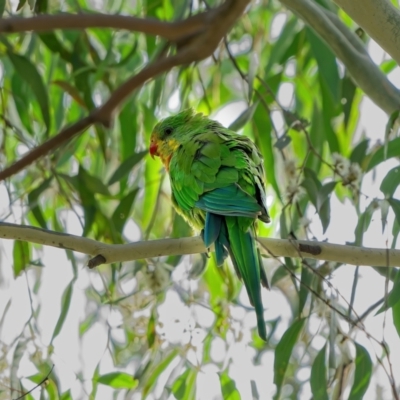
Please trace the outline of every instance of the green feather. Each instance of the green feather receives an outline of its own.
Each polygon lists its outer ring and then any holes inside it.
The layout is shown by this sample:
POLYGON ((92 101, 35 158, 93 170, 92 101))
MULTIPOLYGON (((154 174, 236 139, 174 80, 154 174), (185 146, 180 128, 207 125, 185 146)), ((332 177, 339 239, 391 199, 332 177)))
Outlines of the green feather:
POLYGON ((238 277, 243 280, 250 301, 255 308, 259 335, 262 339, 267 340, 261 295, 261 285, 268 287, 268 282, 262 266, 262 260, 255 239, 255 223, 258 218, 265 222, 270 222, 265 199, 263 160, 259 151, 251 140, 219 125, 220 124, 190 110, 185 110, 158 123, 154 129, 152 138, 157 140, 158 152, 166 160, 170 159, 169 170, 172 193, 172 202, 179 213, 195 228, 203 231, 202 235, 207 247, 214 243, 217 261, 220 265, 229 254, 238 277))

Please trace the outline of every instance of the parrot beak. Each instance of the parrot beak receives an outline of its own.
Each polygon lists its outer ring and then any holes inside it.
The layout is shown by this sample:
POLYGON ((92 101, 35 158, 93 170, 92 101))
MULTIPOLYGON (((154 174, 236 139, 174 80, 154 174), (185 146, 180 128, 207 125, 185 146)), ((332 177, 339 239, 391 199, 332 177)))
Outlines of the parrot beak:
POLYGON ((152 134, 150 143, 149 152, 152 158, 154 159, 154 156, 158 156, 158 146, 154 136, 154 134, 152 134))

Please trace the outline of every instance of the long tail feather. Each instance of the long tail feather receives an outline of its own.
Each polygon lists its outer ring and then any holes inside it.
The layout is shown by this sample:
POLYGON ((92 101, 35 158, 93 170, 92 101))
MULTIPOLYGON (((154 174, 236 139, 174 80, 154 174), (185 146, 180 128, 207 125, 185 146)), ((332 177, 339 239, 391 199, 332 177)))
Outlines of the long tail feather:
POLYGON ((229 250, 233 263, 241 276, 245 285, 250 301, 254 307, 256 312, 258 331, 259 335, 263 340, 267 341, 267 335, 264 317, 264 309, 261 296, 261 278, 264 284, 266 277, 261 265, 261 261, 257 249, 253 233, 251 228, 245 231, 240 225, 237 217, 226 217, 230 248, 229 250))

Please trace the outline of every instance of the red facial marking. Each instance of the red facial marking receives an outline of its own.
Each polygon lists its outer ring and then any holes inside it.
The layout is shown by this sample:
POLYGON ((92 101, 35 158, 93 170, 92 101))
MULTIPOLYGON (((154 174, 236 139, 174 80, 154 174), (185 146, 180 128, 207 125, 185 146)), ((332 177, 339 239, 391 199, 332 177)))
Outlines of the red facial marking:
POLYGON ((151 142, 150 144, 149 151, 150 155, 154 158, 154 156, 159 156, 158 150, 158 146, 156 140, 155 142, 154 138, 151 138, 151 142))

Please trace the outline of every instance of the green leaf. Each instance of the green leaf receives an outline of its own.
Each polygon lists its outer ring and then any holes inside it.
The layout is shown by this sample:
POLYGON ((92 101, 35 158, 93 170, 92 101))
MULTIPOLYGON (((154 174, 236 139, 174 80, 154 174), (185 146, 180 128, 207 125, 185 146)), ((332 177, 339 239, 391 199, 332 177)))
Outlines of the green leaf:
POLYGON ((279 198, 280 196, 280 191, 279 186, 276 179, 275 166, 275 160, 272 143, 271 136, 271 132, 272 128, 270 120, 270 116, 266 114, 265 110, 260 104, 256 110, 253 119, 254 123, 253 125, 258 134, 258 144, 263 155, 264 161, 264 165, 266 173, 267 182, 271 184, 275 191, 279 198))
POLYGON ((3 14, 5 9, 6 1, 7 0, 0 0, 0 18, 3 14))
POLYGON ((82 166, 80 166, 79 171, 79 177, 85 185, 88 191, 92 192, 93 193, 98 193, 107 196, 111 195, 106 185, 98 178, 89 174, 82 166))
POLYGON ((148 347, 151 348, 153 347, 155 341, 156 333, 155 327, 156 327, 155 311, 153 310, 149 319, 147 330, 147 337, 148 347))
POLYGON ((366 169, 366 173, 372 169, 379 164, 387 159, 394 157, 398 157, 400 153, 400 137, 393 140, 388 142, 387 147, 386 156, 385 153, 385 146, 381 146, 379 149, 372 153, 372 155, 368 163, 366 169))
POLYGON ((251 120, 255 112, 259 102, 257 101, 245 110, 229 125, 228 129, 230 129, 234 131, 238 131, 239 130, 250 120, 251 120))
POLYGON ((381 313, 396 305, 400 300, 400 274, 397 274, 397 276, 392 288, 393 289, 389 292, 385 301, 381 308, 376 312, 376 315, 381 313))
POLYGON ((335 55, 326 43, 310 28, 306 28, 307 38, 310 44, 312 52, 318 64, 318 72, 320 76, 324 81, 329 89, 330 94, 334 103, 339 104, 341 99, 340 88, 341 88, 338 68, 335 55))
POLYGON ((53 178, 51 177, 42 182, 38 187, 31 191, 28 195, 28 202, 31 213, 32 212, 36 219, 38 223, 43 229, 47 229, 47 224, 43 216, 43 214, 40 207, 38 203, 38 199, 41 194, 48 188, 53 178))
POLYGON ((394 325, 397 331, 399 338, 400 336, 400 302, 397 302, 392 308, 392 313, 394 325))
POLYGON ((13 248, 13 258, 14 262, 13 266, 14 276, 15 277, 19 276, 22 271, 26 269, 26 267, 30 264, 31 254, 31 247, 30 243, 23 241, 15 240, 13 248))
POLYGON ((364 347, 357 343, 355 343, 356 348, 355 371, 354 377, 354 381, 348 400, 362 400, 364 395, 368 388, 370 381, 372 373, 372 362, 368 352, 364 347))
POLYGON ((284 56, 288 49, 292 45, 293 39, 299 28, 298 19, 296 18, 291 18, 285 25, 283 29, 276 42, 273 44, 270 56, 268 57, 268 61, 267 65, 265 69, 265 77, 269 76, 272 69, 275 65, 280 64, 287 61, 284 56))
POLYGON ((327 200, 329 201, 328 195, 329 196, 330 196, 334 189, 337 183, 336 181, 332 181, 325 184, 319 189, 317 197, 317 211, 319 212, 321 208, 327 200))
POLYGON ((314 180, 310 178, 305 178, 301 184, 301 185, 306 191, 312 204, 313 204, 317 211, 318 211, 318 191, 319 193, 318 187, 314 180))
POLYGON ((68 285, 64 291, 61 301, 62 308, 52 336, 51 342, 51 344, 56 337, 57 337, 61 330, 67 316, 70 305, 71 300, 73 291, 73 286, 75 282, 74 278, 68 285))
POLYGON ((356 145, 352 151, 352 152, 350 156, 350 161, 353 163, 358 163, 361 167, 364 160, 368 149, 369 143, 369 139, 365 139, 356 145))
POLYGON ((18 10, 22 9, 26 2, 26 0, 19 0, 19 3, 18 3, 16 11, 20 11, 18 10))
POLYGON ((143 388, 143 399, 147 398, 146 397, 153 388, 161 374, 168 366, 179 353, 179 349, 173 349, 168 352, 163 354, 163 358, 156 366, 148 378, 145 382, 143 388))
POLYGON ((399 225, 400 223, 400 200, 394 199, 395 198, 391 198, 387 200, 390 204, 395 215, 396 220, 399 225))
POLYGON ((274 397, 274 399, 279 399, 285 376, 289 362, 292 351, 297 341, 304 324, 305 319, 299 319, 294 322, 286 331, 283 335, 275 350, 274 369, 274 383, 277 387, 277 392, 274 397))
POLYGON ((236 385, 234 381, 230 378, 226 370, 224 371, 219 373, 220 382, 222 394, 224 400, 241 400, 241 397, 236 387, 236 385))
POLYGON ((397 188, 400 183, 400 167, 395 167, 389 171, 383 180, 380 186, 380 190, 382 191, 386 198, 392 197, 397 188))
POLYGON ((373 202, 371 202, 367 207, 365 211, 360 215, 358 221, 355 231, 355 240, 354 244, 358 246, 361 246, 363 241, 363 236, 370 224, 372 218, 373 212, 374 212, 376 208, 373 202))
POLYGON ((301 281, 299 293, 299 305, 298 316, 301 317, 302 312, 307 300, 309 292, 309 289, 312 285, 313 279, 315 275, 310 271, 308 267, 303 264, 301 268, 301 281))
POLYGON ((343 105, 344 119, 344 124, 347 129, 351 114, 351 110, 356 91, 356 86, 347 71, 346 71, 344 76, 341 81, 342 102, 345 101, 343 105))
POLYGON ((132 206, 138 192, 138 187, 129 193, 121 200, 119 204, 116 208, 111 218, 114 224, 116 230, 121 233, 122 232, 126 222, 130 216, 132 206))
POLYGON ((328 383, 327 382, 327 375, 325 358, 326 356, 326 344, 318 353, 312 365, 310 381, 311 389, 313 396, 313 400, 328 400, 329 398, 327 392, 328 383))
POLYGON ((138 385, 138 380, 134 379, 133 376, 126 373, 120 372, 113 372, 97 377, 97 382, 117 389, 135 389, 138 385))
POLYGON ((387 143, 387 138, 388 138, 398 118, 399 118, 400 112, 399 110, 395 110, 390 116, 385 128, 385 147, 387 143))
POLYGON ((49 102, 48 93, 44 84, 41 76, 37 70, 34 64, 32 64, 30 60, 24 56, 19 55, 8 51, 8 56, 10 60, 13 65, 16 72, 31 88, 37 100, 41 110, 44 121, 48 132, 50 128, 50 119, 49 102))
POLYGON ((136 153, 133 154, 129 157, 118 167, 109 180, 108 185, 111 185, 123 178, 132 170, 135 165, 139 163, 148 152, 149 151, 146 150, 136 153))
POLYGON ((22 81, 20 77, 17 73, 13 73, 11 81, 11 88, 14 102, 20 119, 23 125, 27 132, 31 135, 33 134, 32 127, 32 123, 31 118, 29 114, 29 104, 30 95, 29 86, 23 79, 22 81))
POLYGON ((196 389, 195 384, 197 373, 195 370, 189 368, 172 384, 172 392, 177 400, 190 400, 195 398, 196 389))
POLYGON ((121 154, 122 160, 126 160, 130 156, 135 153, 135 151, 138 133, 133 130, 137 125, 137 99, 135 98, 125 103, 119 115, 119 119, 121 134, 122 141, 121 150, 121 154))

